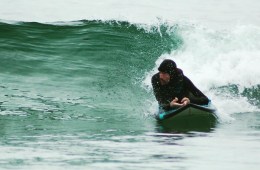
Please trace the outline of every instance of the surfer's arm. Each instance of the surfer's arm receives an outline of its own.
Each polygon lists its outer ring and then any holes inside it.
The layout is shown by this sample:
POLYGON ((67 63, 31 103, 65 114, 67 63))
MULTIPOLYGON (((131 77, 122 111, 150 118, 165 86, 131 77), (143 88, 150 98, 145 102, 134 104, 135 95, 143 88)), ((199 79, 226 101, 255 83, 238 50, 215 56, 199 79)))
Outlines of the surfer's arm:
POLYGON ((190 100, 190 102, 196 104, 201 105, 205 105, 209 103, 209 99, 194 85, 190 79, 185 76, 184 78, 185 80, 185 85, 187 89, 187 94, 188 92, 187 96, 190 100))
POLYGON ((157 101, 158 101, 159 107, 163 108, 165 110, 170 110, 171 108, 170 101, 165 100, 164 98, 165 98, 162 94, 160 88, 159 82, 157 77, 156 76, 155 74, 152 78, 152 84, 154 95, 157 101))
POLYGON ((178 108, 182 106, 183 106, 185 105, 178 102, 178 98, 176 98, 171 101, 164 100, 164 98, 162 94, 161 94, 159 89, 156 87, 153 88, 154 94, 155 95, 157 102, 158 100, 159 107, 163 109, 164 110, 170 110, 174 108, 178 108))

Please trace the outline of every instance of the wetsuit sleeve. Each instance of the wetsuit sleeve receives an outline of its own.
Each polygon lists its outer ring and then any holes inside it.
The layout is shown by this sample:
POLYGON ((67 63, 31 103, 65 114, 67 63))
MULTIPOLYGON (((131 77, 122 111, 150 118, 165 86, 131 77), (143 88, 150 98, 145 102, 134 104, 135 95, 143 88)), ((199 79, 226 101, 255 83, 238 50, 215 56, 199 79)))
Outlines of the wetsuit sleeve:
POLYGON ((187 89, 187 95, 189 96, 186 96, 190 99, 191 103, 197 104, 200 105, 207 105, 209 103, 209 99, 194 85, 190 79, 185 76, 184 78, 185 80, 185 85, 187 89))
POLYGON ((172 107, 170 107, 170 103, 166 100, 165 99, 165 98, 161 92, 161 91, 159 83, 159 79, 155 74, 152 78, 152 82, 153 90, 155 97, 158 102, 159 106, 166 110, 168 110, 172 107))

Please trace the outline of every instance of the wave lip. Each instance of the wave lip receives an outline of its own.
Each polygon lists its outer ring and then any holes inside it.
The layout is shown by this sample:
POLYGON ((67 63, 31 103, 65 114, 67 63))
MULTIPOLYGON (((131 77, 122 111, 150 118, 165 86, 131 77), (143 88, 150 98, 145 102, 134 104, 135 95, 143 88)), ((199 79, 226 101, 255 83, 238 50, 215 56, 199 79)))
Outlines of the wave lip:
POLYGON ((187 76, 193 81, 195 85, 211 98, 213 102, 221 112, 228 115, 239 112, 259 112, 259 88, 260 82, 258 77, 260 77, 260 70, 258 66, 260 62, 260 33, 260 27, 256 26, 236 26, 231 30, 215 30, 210 28, 206 28, 200 25, 180 25, 179 30, 179 34, 183 40, 183 45, 169 54, 165 53, 158 58, 152 71, 148 72, 143 82, 143 84, 151 90, 151 86, 150 81, 153 74, 157 72, 157 68, 162 61, 167 58, 172 59, 176 62, 178 67, 182 69, 187 76))

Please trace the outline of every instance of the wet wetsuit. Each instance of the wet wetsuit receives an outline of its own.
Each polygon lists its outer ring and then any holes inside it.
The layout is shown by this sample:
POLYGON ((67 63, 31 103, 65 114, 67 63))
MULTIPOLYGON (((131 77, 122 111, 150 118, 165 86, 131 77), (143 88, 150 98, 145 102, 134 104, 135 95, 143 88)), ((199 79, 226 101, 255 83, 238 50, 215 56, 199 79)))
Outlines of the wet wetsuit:
POLYGON ((195 86, 191 81, 190 79, 183 75, 182 70, 178 69, 177 68, 177 73, 172 79, 171 78, 169 83, 165 85, 161 85, 160 80, 159 73, 155 74, 152 78, 152 84, 154 93, 160 107, 161 107, 165 110, 171 110, 170 103, 176 96, 178 99, 178 101, 180 101, 185 97, 189 98, 191 103, 197 104, 200 105, 205 105, 209 103, 209 99, 198 89, 195 86))

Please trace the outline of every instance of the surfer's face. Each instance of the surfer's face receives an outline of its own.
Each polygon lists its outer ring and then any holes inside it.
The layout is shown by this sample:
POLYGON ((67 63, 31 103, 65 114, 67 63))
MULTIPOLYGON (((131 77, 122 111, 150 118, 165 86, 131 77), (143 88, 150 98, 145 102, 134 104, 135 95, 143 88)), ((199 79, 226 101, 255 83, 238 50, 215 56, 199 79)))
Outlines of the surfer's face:
POLYGON ((160 83, 163 85, 168 84, 170 80, 170 75, 167 73, 163 72, 159 72, 160 79, 160 83))

